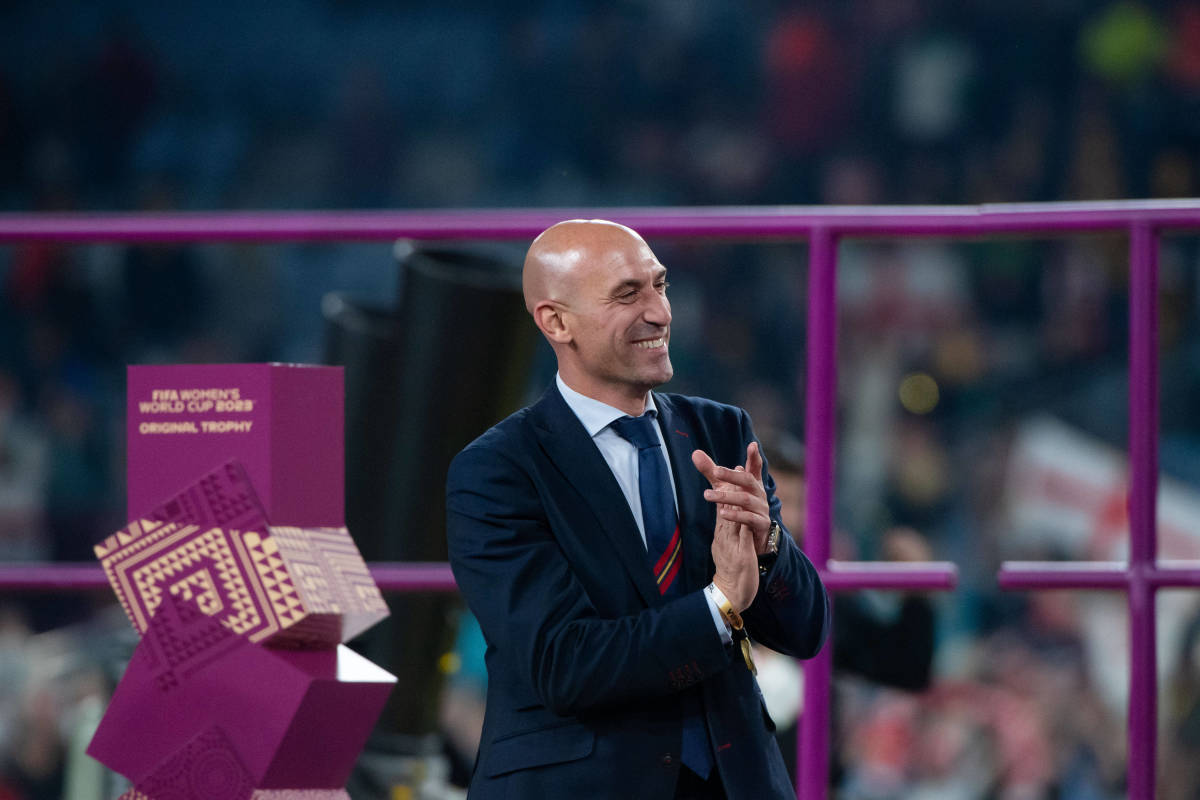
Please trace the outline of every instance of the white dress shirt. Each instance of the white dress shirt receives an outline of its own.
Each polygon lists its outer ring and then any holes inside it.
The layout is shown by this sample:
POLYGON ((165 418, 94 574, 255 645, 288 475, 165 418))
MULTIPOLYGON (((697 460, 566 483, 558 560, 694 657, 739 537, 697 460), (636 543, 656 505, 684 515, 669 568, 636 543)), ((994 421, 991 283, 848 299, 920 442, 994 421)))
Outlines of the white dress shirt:
MULTIPOLYGON (((560 375, 556 375, 557 386, 565 401, 583 425, 609 466, 628 503, 640 532, 644 549, 647 545, 639 488, 638 448, 622 437, 610 427, 612 422, 627 415, 625 412, 575 391, 564 382, 560 375)), ((728 644, 732 641, 731 633, 712 597, 705 591, 705 596, 717 630, 723 641, 728 644)), ((656 424, 654 428, 667 469, 678 516, 678 499, 675 488, 673 471, 660 427, 656 424)), ((657 413, 652 394, 647 392, 645 411, 657 413)))

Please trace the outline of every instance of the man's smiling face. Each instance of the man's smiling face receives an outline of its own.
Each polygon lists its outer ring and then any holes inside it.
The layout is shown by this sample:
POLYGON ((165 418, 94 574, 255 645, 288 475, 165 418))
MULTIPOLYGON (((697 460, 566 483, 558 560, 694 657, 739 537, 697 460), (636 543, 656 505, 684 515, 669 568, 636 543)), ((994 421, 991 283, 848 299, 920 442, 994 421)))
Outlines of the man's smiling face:
POLYGON ((596 388, 630 397, 643 396, 648 390, 669 380, 673 373, 669 352, 671 309, 667 294, 666 270, 643 240, 618 229, 606 237, 605 247, 595 252, 595 257, 579 264, 579 280, 574 300, 565 313, 572 334, 570 349, 577 359, 580 370, 596 388))
POLYGON ((555 350, 562 379, 574 390, 628 412, 640 414, 647 391, 671 379, 673 372, 669 356, 671 309, 666 295, 666 270, 639 234, 622 225, 602 220, 570 220, 551 227, 534 241, 527 256, 523 279, 526 305, 555 350))

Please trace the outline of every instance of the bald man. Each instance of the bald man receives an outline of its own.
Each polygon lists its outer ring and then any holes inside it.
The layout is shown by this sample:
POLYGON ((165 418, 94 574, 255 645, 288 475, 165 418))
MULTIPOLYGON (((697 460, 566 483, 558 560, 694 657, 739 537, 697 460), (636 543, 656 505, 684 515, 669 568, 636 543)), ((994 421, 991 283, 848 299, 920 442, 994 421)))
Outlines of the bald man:
POLYGON ((776 650, 806 659, 817 653, 829 630, 829 602, 815 570, 780 523, 780 503, 745 411, 703 399, 653 392, 672 377, 666 270, 636 231, 602 220, 569 220, 546 229, 530 246, 523 270, 526 308, 556 354, 559 374, 540 400, 490 429, 454 458, 447 481, 449 551, 455 577, 484 634, 489 681, 483 734, 469 796, 475 800, 498 798, 724 798, 754 800, 794 796, 757 683, 748 636, 776 650))

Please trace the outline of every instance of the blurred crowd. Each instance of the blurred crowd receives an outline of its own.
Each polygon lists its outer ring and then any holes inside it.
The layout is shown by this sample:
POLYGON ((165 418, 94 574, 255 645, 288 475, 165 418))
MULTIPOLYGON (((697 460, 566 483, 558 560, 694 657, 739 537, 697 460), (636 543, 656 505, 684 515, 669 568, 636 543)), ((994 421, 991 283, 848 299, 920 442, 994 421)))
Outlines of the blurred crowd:
MULTIPOLYGON (((0 8, 0 211, 760 204, 974 203, 1197 196, 1200 131, 1200 3, 1065 0, 765 2, 376 3, 369 0, 280 0, 230 8, 200 2, 88 4, 51 0, 0 8)), ((1092 487, 1118 501, 1064 500, 1073 524, 1025 526, 1012 509, 1033 502, 1012 474, 1030 446, 1030 422, 1047 416, 1121 460, 1127 434, 1128 257, 1123 237, 1049 240, 843 242, 839 252, 839 388, 835 555, 841 558, 890 558, 888 532, 911 530, 931 556, 958 564, 960 589, 928 599, 936 620, 930 685, 900 690, 839 672, 834 756, 840 798, 1114 798, 1124 796, 1126 647, 1122 598, 1081 593, 999 593, 994 576, 1002 559, 1123 558, 1123 484, 1092 487)), ((67 246, 40 242, 0 248, 0 561, 91 560, 91 545, 124 523, 124 364, 167 361, 320 361, 322 295, 331 290, 395 297, 397 268, 386 245, 67 246)), ((803 245, 651 242, 672 272, 674 391, 702 394, 748 407, 761 430, 803 435, 805 252, 803 245)), ((0 593, 0 799, 87 798, 80 748, 133 640, 102 592, 89 597, 0 593)), ((1163 244, 1159 286, 1163 471, 1178 482, 1183 531, 1161 555, 1200 558, 1200 520, 1187 515, 1200 486, 1200 240, 1177 235, 1163 244)), ((1160 598, 1160 797, 1192 798, 1200 786, 1200 601, 1186 591, 1160 598)), ((469 765, 482 676, 471 669, 477 644, 461 636, 457 671, 448 678, 446 738, 469 765)), ((870 592, 858 610, 883 624, 900 615, 908 599, 870 592)), ((1055 468, 1069 475, 1089 459, 1066 451, 1055 468)))
POLYGON ((192 0, 165 9, 143 2, 83 4, 52 0, 6 4, 0 28, 0 209, 143 208, 163 201, 163 183, 184 207, 368 207, 839 202, 962 203, 1191 195, 1196 178, 1195 144, 1200 134, 1200 9, 1189 0, 1012 2, 883 0, 721 3, 656 2, 462 3, 283 0, 221 10, 192 0))

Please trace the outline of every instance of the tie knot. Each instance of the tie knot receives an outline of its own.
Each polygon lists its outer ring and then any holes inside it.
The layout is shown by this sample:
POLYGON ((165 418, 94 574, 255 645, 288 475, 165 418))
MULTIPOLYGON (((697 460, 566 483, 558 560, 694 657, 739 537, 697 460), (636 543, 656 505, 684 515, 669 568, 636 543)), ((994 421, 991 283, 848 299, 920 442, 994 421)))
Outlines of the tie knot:
POLYGON ((654 429, 654 420, 650 413, 637 417, 624 416, 612 422, 610 426, 616 433, 639 449, 657 448, 660 443, 654 429))

